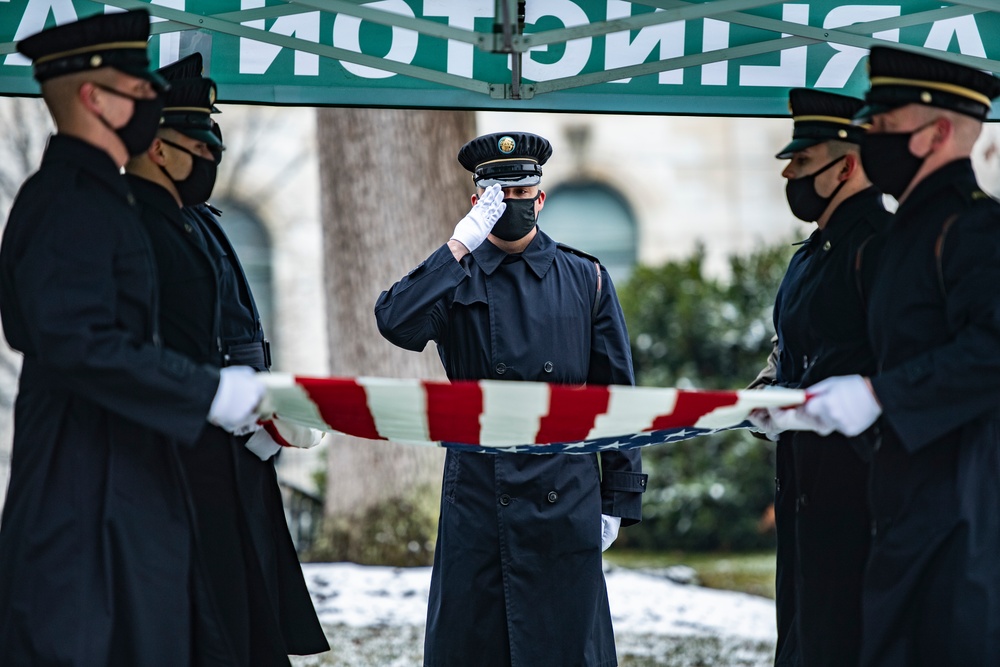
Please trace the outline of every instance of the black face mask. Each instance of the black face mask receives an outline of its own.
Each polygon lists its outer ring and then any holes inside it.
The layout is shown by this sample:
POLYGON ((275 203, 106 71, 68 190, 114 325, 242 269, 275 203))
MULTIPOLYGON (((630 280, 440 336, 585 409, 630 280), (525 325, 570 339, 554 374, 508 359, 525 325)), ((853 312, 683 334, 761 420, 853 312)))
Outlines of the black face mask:
POLYGON ((164 143, 190 155, 192 159, 192 169, 188 176, 182 180, 175 180, 164 167, 160 166, 161 171, 173 182, 183 205, 188 206, 204 203, 210 197, 214 187, 217 175, 217 162, 197 155, 177 144, 161 138, 164 143))
POLYGON ((910 132, 898 133, 866 133, 861 140, 861 163, 868 177, 879 190, 898 199, 903 194, 918 172, 929 154, 919 158, 909 151, 911 137, 937 121, 932 121, 910 132))
POLYGON ((504 199, 506 207, 503 213, 492 228, 491 233, 502 240, 510 242, 519 240, 526 236, 536 224, 536 217, 534 206, 541 192, 531 199, 504 199))
POLYGON ((148 149, 154 139, 160 124, 164 102, 163 98, 159 96, 150 99, 136 98, 111 88, 98 84, 94 85, 116 96, 131 100, 134 106, 132 116, 126 124, 119 128, 113 128, 103 116, 99 116, 102 123, 116 134, 122 142, 129 156, 134 157, 140 155, 148 149))
POLYGON ((807 222, 814 222, 820 218, 836 195, 847 181, 841 181, 830 196, 824 198, 818 194, 815 188, 815 181, 818 176, 842 160, 845 156, 835 159, 814 173, 810 175, 788 180, 786 184, 786 196, 791 212, 798 218, 807 222))

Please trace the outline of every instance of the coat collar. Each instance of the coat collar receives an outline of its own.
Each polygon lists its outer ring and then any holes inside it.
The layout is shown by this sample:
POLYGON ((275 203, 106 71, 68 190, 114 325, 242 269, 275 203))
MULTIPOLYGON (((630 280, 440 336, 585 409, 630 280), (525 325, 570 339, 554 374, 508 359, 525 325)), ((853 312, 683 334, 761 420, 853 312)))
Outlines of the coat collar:
POLYGON ((896 219, 901 219, 916 211, 932 206, 934 202, 939 201, 948 189, 954 189, 962 195, 967 195, 974 190, 978 190, 978 186, 970 158, 960 158, 941 167, 929 175, 916 186, 904 203, 900 205, 896 213, 896 219))
POLYGON ((103 150, 81 139, 66 135, 56 134, 51 136, 42 159, 42 165, 51 165, 57 163, 67 163, 82 171, 86 172, 105 183, 114 191, 125 199, 129 199, 129 191, 126 181, 122 178, 121 171, 115 164, 112 158, 103 150))
POLYGON ((164 188, 155 182, 129 174, 125 174, 128 184, 137 200, 161 214, 176 226, 183 227, 185 223, 179 206, 171 194, 164 188))
POLYGON ((557 250, 557 244, 539 228, 535 236, 522 253, 516 254, 509 254, 500 249, 487 239, 472 253, 478 266, 489 276, 506 260, 511 261, 523 260, 538 278, 543 278, 551 265, 557 250))
POLYGON ((819 236, 824 244, 828 242, 832 246, 837 246, 839 242, 848 236, 851 231, 867 217, 867 212, 874 207, 882 208, 880 202, 881 194, 875 187, 868 187, 840 203, 819 236))

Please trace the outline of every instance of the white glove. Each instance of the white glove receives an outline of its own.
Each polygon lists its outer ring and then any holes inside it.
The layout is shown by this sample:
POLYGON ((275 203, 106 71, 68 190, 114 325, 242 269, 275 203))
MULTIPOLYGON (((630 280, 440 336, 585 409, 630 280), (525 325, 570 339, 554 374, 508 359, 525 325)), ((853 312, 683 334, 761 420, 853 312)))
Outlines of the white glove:
MULTIPOLYGON (((238 427, 231 431, 233 435, 240 436, 249 435, 259 430, 261 426, 256 420, 255 422, 238 427)), ((258 408, 257 412, 260 413, 260 409, 258 408)))
POLYGON ((233 366, 220 369, 220 381, 207 418, 212 423, 230 432, 244 430, 257 421, 258 416, 256 410, 265 394, 265 386, 256 376, 255 370, 247 366, 233 366))
POLYGON ((261 426, 244 445, 264 462, 273 456, 284 446, 303 448, 310 448, 318 445, 326 434, 325 432, 279 419, 275 414, 271 419, 264 421, 261 426))
POLYGON ((277 438, 272 437, 276 434, 271 433, 272 439, 277 440, 280 445, 302 448, 311 448, 318 445, 326 434, 324 431, 300 425, 281 419, 276 414, 271 421, 265 423, 264 428, 268 430, 272 427, 277 431, 277 438))
POLYGON ((613 516, 601 514, 601 524, 602 528, 601 539, 602 552, 608 549, 618 536, 621 522, 621 517, 613 516))
POLYGON ((451 238, 460 242, 471 252, 483 243, 504 211, 507 205, 503 202, 503 192, 499 184, 494 184, 484 191, 470 211, 456 226, 451 238))
POLYGON ((753 410, 747 418, 750 422, 771 441, 777 441, 781 433, 788 431, 813 431, 825 436, 833 432, 834 428, 825 422, 804 412, 801 407, 794 408, 770 408, 753 410))
POLYGON ((247 441, 245 445, 248 450, 257 456, 263 461, 267 461, 281 449, 281 445, 275 441, 263 427, 255 432, 247 441))
POLYGON ((807 415, 826 427, 852 437, 861 433, 875 422, 882 410, 867 380, 859 375, 851 375, 828 378, 807 389, 808 401, 800 408, 807 415))
POLYGON ((768 409, 763 408, 759 408, 752 411, 747 418, 750 423, 754 425, 754 430, 765 435, 766 438, 772 441, 777 441, 779 436, 783 429, 778 428, 775 424, 768 409))

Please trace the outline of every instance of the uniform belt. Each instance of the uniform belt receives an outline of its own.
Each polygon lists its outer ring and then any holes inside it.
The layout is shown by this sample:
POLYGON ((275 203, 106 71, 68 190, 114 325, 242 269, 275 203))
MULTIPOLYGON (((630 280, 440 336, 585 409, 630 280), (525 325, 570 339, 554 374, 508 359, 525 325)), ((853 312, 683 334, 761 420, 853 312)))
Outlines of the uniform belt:
POLYGON ((260 342, 223 344, 222 366, 244 365, 253 367, 258 370, 269 370, 271 363, 270 342, 266 340, 260 342))

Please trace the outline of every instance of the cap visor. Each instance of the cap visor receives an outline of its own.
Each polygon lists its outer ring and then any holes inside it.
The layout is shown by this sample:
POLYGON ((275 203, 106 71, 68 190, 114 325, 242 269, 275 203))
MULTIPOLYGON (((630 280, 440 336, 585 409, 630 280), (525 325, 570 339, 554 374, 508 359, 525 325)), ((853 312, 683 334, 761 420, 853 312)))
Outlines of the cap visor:
POLYGON ((158 73, 142 67, 131 67, 114 65, 112 67, 126 74, 150 81, 154 87, 161 92, 167 92, 170 88, 170 83, 158 73))
POLYGON ((774 156, 778 159, 788 159, 795 153, 809 147, 822 143, 822 140, 813 138, 801 138, 797 139, 794 139, 774 156))
POLYGON ((540 177, 536 174, 526 176, 506 178, 489 178, 477 179, 475 182, 478 187, 486 188, 496 184, 500 184, 502 188, 522 186, 532 186, 540 184, 540 177))
POLYGON ((852 125, 860 125, 870 123, 873 116, 891 111, 894 107, 888 105, 876 103, 869 103, 860 109, 854 116, 852 120, 852 125))
POLYGON ((208 147, 224 149, 222 142, 211 130, 174 127, 169 124, 164 124, 160 127, 172 129, 190 138, 204 142, 208 147))

